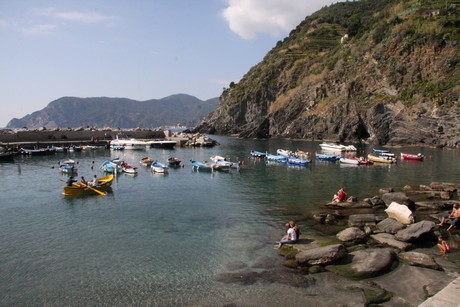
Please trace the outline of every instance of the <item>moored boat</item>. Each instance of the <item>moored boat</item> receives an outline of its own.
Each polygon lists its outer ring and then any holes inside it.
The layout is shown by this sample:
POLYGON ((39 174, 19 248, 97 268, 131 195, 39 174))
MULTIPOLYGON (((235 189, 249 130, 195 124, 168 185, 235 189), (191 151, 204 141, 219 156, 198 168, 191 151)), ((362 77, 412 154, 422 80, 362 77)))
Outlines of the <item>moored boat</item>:
POLYGON ((257 158, 264 158, 266 157, 266 153, 264 152, 257 151, 253 150, 251 150, 251 156, 257 158))
POLYGON ((78 169, 74 160, 70 159, 66 159, 59 162, 59 170, 63 173, 74 174, 78 172, 78 169))
POLYGON ((109 146, 113 149, 121 147, 125 149, 138 150, 142 150, 147 148, 148 146, 147 142, 140 140, 139 140, 132 138, 128 138, 127 135, 123 134, 116 134, 116 139, 111 141, 109 146))
POLYGON ((425 157, 421 154, 420 153, 416 154, 401 153, 401 159, 406 160, 418 161, 422 161, 424 158, 425 157))
POLYGON ((362 164, 360 160, 358 159, 342 157, 342 158, 339 159, 340 163, 352 165, 360 165, 362 164))
POLYGON ((179 158, 175 157, 170 157, 169 159, 168 157, 168 162, 169 166, 173 167, 177 167, 180 166, 181 160, 179 158))
POLYGON ((213 167, 211 165, 200 162, 193 160, 191 160, 192 168, 193 170, 202 171, 213 171, 213 167))
POLYGON ((273 161, 282 163, 287 162, 288 157, 283 155, 277 154, 278 155, 270 154, 266 154, 266 159, 269 161, 273 161))
POLYGON ((283 156, 287 158, 288 157, 292 155, 293 153, 292 151, 283 149, 277 149, 277 154, 283 156))
POLYGON ((304 159, 293 157, 289 157, 287 161, 288 164, 291 165, 303 166, 307 166, 311 161, 310 159, 304 159))
POLYGON ((98 179, 98 184, 94 186, 88 186, 84 184, 74 182, 71 186, 64 186, 63 195, 67 196, 74 195, 99 195, 101 191, 107 191, 110 187, 113 181, 113 174, 109 175, 98 179))
POLYGON ((368 159, 369 160, 378 163, 385 163, 389 164, 397 162, 396 161, 396 159, 392 157, 388 156, 384 156, 380 155, 380 156, 370 154, 369 153, 367 157, 368 159))
POLYGON ((357 151, 357 149, 355 146, 351 145, 346 145, 330 143, 322 143, 319 145, 323 150, 336 151, 357 151))
POLYGON ((156 161, 151 164, 151 168, 154 173, 167 173, 168 171, 168 166, 160 162, 156 161))
POLYGON ((109 173, 121 173, 122 171, 122 169, 119 164, 113 162, 109 160, 107 160, 102 163, 101 167, 100 167, 102 171, 109 173))
POLYGON ((340 155, 330 154, 320 153, 316 153, 315 157, 317 158, 315 159, 326 161, 336 161, 340 159, 341 157, 340 155))
POLYGON ((127 163, 124 161, 122 161, 120 165, 122 170, 122 172, 129 174, 137 174, 137 167, 131 164, 127 163))
POLYGON ((146 157, 145 157, 140 160, 140 164, 145 167, 148 167, 153 163, 154 159, 148 156, 146 157))

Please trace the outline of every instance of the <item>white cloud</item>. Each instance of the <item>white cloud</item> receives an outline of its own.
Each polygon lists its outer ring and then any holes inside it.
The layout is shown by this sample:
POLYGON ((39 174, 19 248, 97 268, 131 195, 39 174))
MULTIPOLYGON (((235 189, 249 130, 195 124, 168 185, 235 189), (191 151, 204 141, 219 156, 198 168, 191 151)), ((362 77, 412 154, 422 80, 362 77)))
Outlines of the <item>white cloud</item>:
POLYGON ((293 29, 307 16, 324 6, 334 2, 331 0, 228 0, 228 6, 223 12, 223 16, 228 23, 231 30, 240 36, 245 39, 255 39, 258 33, 265 33, 275 37, 288 33, 293 29))
POLYGON ((53 8, 49 8, 40 12, 40 16, 41 15, 60 20, 66 21, 86 23, 95 23, 111 21, 115 18, 114 17, 100 14, 96 12, 88 11, 90 12, 70 11, 60 11, 53 8))
POLYGON ((22 32, 29 35, 37 35, 48 34, 52 32, 56 27, 56 25, 50 24, 38 24, 25 28, 22 29, 22 32))

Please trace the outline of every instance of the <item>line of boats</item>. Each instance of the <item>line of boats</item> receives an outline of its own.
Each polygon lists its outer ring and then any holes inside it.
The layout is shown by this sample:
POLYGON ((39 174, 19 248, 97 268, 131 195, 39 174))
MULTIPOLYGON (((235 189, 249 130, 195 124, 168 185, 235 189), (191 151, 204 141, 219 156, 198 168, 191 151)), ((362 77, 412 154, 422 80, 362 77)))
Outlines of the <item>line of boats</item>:
MULTIPOLYGON (((378 163, 392 164, 397 162, 396 155, 388 150, 374 148, 372 153, 368 154, 367 157, 360 157, 356 156, 357 148, 352 145, 345 145, 329 143, 322 143, 320 145, 322 152, 318 153, 315 153, 315 159, 322 161, 329 161, 333 162, 338 161, 343 164, 358 165, 368 165, 378 163)), ((285 163, 293 165, 306 166, 311 162, 310 153, 297 150, 298 151, 291 151, 283 149, 277 149, 277 153, 275 154, 253 150, 251 152, 251 157, 256 158, 262 158, 268 161, 272 161, 281 163, 285 163)), ((425 157, 421 154, 400 153, 400 157, 402 160, 423 161, 425 157)))

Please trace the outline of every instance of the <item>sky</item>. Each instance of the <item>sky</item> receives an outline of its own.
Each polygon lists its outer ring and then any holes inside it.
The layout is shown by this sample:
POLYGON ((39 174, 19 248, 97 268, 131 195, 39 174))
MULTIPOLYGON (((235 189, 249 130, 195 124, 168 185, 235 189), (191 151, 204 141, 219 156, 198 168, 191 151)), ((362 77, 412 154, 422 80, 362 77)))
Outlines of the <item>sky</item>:
POLYGON ((282 40, 307 16, 325 6, 339 1, 324 0, 85 0, 0 0, 0 127, 4 127, 12 118, 20 118, 44 108, 51 102, 63 96, 88 97, 121 97, 139 100, 160 99, 174 94, 185 93, 204 100, 220 96, 223 89, 233 82, 237 82, 275 46, 277 41, 282 40))

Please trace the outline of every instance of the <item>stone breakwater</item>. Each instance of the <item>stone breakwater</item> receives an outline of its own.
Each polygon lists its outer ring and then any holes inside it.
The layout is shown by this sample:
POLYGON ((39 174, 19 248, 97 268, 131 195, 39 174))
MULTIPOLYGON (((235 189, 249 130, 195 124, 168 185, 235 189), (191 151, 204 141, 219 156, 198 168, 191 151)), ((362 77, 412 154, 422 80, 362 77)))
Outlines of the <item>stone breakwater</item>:
POLYGON ((17 131, 6 129, 0 131, 0 145, 5 146, 12 147, 24 145, 55 146, 68 144, 79 145, 107 145, 115 138, 117 134, 123 134, 130 138, 146 140, 166 139, 176 141, 178 146, 203 147, 211 147, 219 144, 214 140, 210 139, 207 135, 201 134, 173 133, 168 130, 135 129, 129 130, 116 129, 118 130, 89 128, 87 129, 65 129, 43 130, 17 130, 17 131))
POLYGON ((436 293, 460 276, 460 253, 458 248, 460 241, 460 231, 455 228, 448 232, 446 224, 443 228, 438 226, 442 214, 451 212, 453 204, 459 197, 459 184, 434 182, 429 185, 422 185, 416 189, 409 186, 404 187, 403 191, 397 192, 390 188, 380 190, 378 195, 367 199, 338 203, 329 203, 324 206, 328 209, 309 213, 308 217, 298 221, 302 232, 298 244, 284 245, 278 252, 282 260, 266 259, 249 271, 244 264, 229 266, 230 272, 220 274, 215 277, 218 281, 251 284, 257 281, 276 282, 304 288, 306 293, 313 292, 317 295, 325 294, 321 301, 312 297, 312 303, 320 303, 337 306, 384 304, 390 306, 417 306, 436 293), (450 243, 452 250, 443 256, 437 246, 438 236, 443 236, 450 243), (393 202, 405 208, 411 218, 409 223, 402 215, 390 213, 393 202), (350 292, 355 296, 349 297, 350 292), (323 289, 330 289, 329 293, 323 289))

